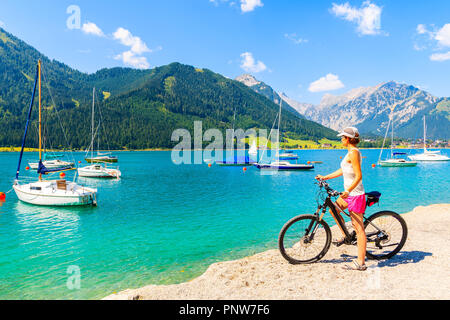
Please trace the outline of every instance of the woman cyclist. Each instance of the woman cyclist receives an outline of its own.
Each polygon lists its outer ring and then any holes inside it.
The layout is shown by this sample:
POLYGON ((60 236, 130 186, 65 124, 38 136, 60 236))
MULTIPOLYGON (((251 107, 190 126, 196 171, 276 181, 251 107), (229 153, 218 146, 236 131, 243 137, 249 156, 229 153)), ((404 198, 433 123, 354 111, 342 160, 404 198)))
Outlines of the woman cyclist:
MULTIPOLYGON (((353 127, 347 127, 338 135, 341 139, 343 146, 348 149, 348 153, 342 161, 340 169, 335 172, 325 176, 318 175, 316 179, 328 180, 343 176, 345 190, 337 200, 336 203, 342 211, 348 208, 350 213, 352 224, 356 232, 358 251, 358 256, 357 260, 353 260, 353 264, 346 266, 353 270, 365 271, 367 268, 365 262, 367 242, 363 219, 366 207, 365 191, 362 182, 362 173, 361 168, 362 156, 357 146, 360 141, 360 136, 358 130, 353 127)), ((344 231, 341 229, 344 239, 333 241, 335 245, 339 246, 344 243, 345 235, 344 231)), ((330 209, 333 218, 337 221, 344 221, 342 217, 339 213, 336 217, 330 209)))

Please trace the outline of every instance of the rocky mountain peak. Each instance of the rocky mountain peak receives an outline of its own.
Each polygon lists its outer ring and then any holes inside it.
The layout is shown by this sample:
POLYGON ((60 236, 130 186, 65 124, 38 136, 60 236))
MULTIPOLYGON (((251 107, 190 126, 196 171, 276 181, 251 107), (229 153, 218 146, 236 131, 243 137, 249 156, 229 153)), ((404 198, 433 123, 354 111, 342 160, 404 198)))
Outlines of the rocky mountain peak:
POLYGON ((260 84, 261 82, 259 81, 253 76, 249 74, 244 74, 242 75, 237 77, 235 80, 240 82, 250 87, 260 84))

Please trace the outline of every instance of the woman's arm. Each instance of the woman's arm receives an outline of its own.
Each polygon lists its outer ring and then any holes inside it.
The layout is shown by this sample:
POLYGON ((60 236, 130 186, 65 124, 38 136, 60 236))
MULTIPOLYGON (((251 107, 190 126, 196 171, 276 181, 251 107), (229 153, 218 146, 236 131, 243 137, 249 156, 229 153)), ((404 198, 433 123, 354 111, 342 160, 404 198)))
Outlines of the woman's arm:
POLYGON ((339 177, 343 175, 342 169, 340 169, 336 171, 335 172, 325 176, 321 176, 321 175, 316 176, 316 179, 327 180, 333 179, 339 177))

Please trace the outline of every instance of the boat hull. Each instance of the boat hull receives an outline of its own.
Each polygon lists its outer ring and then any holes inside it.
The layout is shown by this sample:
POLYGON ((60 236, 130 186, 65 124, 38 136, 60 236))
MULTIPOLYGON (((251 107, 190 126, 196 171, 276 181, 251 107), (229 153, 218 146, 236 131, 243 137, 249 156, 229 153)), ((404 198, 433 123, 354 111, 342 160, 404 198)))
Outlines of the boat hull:
POLYGON ((89 167, 85 168, 80 168, 78 169, 78 173, 79 177, 90 178, 99 178, 112 179, 117 178, 117 179, 121 177, 121 172, 117 169, 113 169, 103 168, 98 170, 94 169, 89 169, 89 167))
POLYGON ((423 155, 419 155, 409 156, 408 158, 414 161, 440 162, 445 161, 450 161, 450 158, 442 155, 436 155, 432 156, 426 155, 421 154, 423 155))
POLYGON ((118 162, 118 158, 85 158, 85 161, 89 163, 116 163, 118 162))
POLYGON ((222 166, 236 166, 241 167, 248 166, 252 166, 256 163, 232 163, 220 162, 216 162, 217 165, 222 166))
MULTIPOLYGON (((50 160, 52 161, 44 161, 43 164, 47 169, 54 169, 71 167, 72 168, 74 167, 74 163, 73 162, 69 162, 57 160, 56 161, 50 160)), ((29 163, 30 168, 34 170, 37 170, 39 166, 39 163, 29 163)))
POLYGON ((417 162, 412 161, 400 162, 399 162, 382 161, 378 164, 382 167, 413 167, 417 166, 417 162))
POLYGON ((301 171, 310 170, 314 169, 314 166, 312 165, 290 164, 292 165, 282 165, 262 164, 257 164, 255 165, 258 169, 263 170, 270 170, 289 171, 301 171))
POLYGON ((74 183, 68 183, 68 190, 59 190, 56 186, 56 181, 52 181, 50 182, 40 182, 21 185, 17 184, 13 185, 13 188, 20 201, 33 205, 44 206, 55 206, 59 207, 72 206, 83 206, 96 205, 97 197, 97 189, 82 187, 74 183), (40 191, 32 188, 41 187, 40 191))

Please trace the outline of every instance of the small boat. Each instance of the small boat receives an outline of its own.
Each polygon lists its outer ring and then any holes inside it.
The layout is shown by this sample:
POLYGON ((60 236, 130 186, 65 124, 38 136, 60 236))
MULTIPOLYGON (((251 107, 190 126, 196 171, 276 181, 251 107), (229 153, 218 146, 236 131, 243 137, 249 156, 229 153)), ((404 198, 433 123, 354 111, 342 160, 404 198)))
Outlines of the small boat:
POLYGON ((63 180, 46 181, 42 180, 36 182, 22 185, 18 184, 14 184, 13 187, 19 200, 30 204, 44 206, 73 206, 96 205, 96 200, 97 189, 90 188, 81 186, 76 183, 63 180))
POLYGON ((428 162, 437 161, 450 161, 450 157, 440 154, 440 151, 434 151, 424 150, 424 153, 410 156, 408 158, 414 161, 430 161, 428 162))
POLYGON ((283 153, 278 155, 279 160, 298 160, 299 156, 290 151, 283 153))
POLYGON ((220 166, 251 166, 257 162, 255 161, 254 161, 248 156, 243 157, 239 157, 235 156, 234 158, 228 158, 223 161, 216 161, 216 164, 220 166))
POLYGON ((408 161, 400 156, 407 156, 407 153, 401 152, 394 152, 394 122, 393 120, 394 116, 393 112, 396 106, 395 104, 391 110, 391 113, 385 137, 383 143, 379 158, 378 163, 381 167, 412 167, 417 166, 417 162, 413 161, 408 161), (388 134, 390 125, 392 123, 391 146, 391 156, 389 159, 381 160, 381 158, 384 148, 385 141, 388 134))
POLYGON ((426 145, 426 123, 425 116, 423 117, 424 123, 424 152, 421 154, 412 155, 408 157, 410 160, 417 161, 449 161, 450 159, 449 157, 444 155, 440 154, 440 151, 431 151, 427 150, 426 145))
POLYGON ((258 169, 265 170, 277 170, 284 171, 288 170, 292 171, 299 170, 310 170, 314 169, 314 165, 302 164, 293 164, 287 161, 276 161, 269 164, 255 164, 255 165, 258 169))
POLYGON ((383 167, 412 167, 417 166, 417 162, 413 161, 409 161, 405 159, 398 157, 398 156, 402 155, 407 155, 407 153, 397 152, 393 153, 394 157, 390 159, 379 161, 379 165, 383 167))
POLYGON ((81 168, 78 169, 78 174, 80 177, 95 178, 115 178, 119 179, 121 177, 121 173, 118 169, 112 168, 108 168, 99 164, 93 164, 95 165, 88 166, 81 168))
MULTIPOLYGON (((47 160, 42 162, 45 167, 51 169, 55 169, 59 168, 63 170, 65 170, 68 168, 73 168, 74 166, 74 162, 70 162, 57 159, 58 160, 47 160)), ((34 170, 38 169, 39 165, 39 162, 29 162, 29 164, 30 168, 34 170)))
MULTIPOLYGON (((270 170, 291 171, 301 171, 310 170, 314 169, 314 165, 308 164, 300 164, 296 163, 294 164, 287 161, 279 161, 284 154, 280 154, 279 146, 280 136, 281 115, 282 111, 282 103, 280 100, 280 106, 278 116, 277 114, 278 120, 278 126, 276 146, 277 146, 277 151, 275 155, 276 161, 270 162, 272 163, 265 164, 260 161, 258 163, 254 164, 258 169, 263 170, 270 170)), ((287 153, 289 156, 296 155, 292 153, 287 153)), ((263 154, 264 156, 264 152, 267 150, 264 150, 263 154)))
MULTIPOLYGON (((39 82, 39 119, 42 119, 41 112, 42 108, 41 103, 41 61, 39 60, 37 68, 33 91, 28 113, 24 136, 23 137, 21 150, 13 188, 20 201, 34 205, 47 206, 73 206, 96 205, 97 189, 84 187, 74 182, 69 182, 65 180, 43 180, 43 175, 64 171, 62 168, 58 168, 52 169, 45 167, 42 157, 42 124, 40 120, 38 132, 39 136, 39 161, 38 168, 39 180, 31 183, 20 183, 19 178, 21 163, 30 121, 37 85, 39 82)), ((67 170, 73 170, 73 168, 67 168, 67 170)))
POLYGON ((93 157, 86 157, 85 160, 86 162, 91 163, 117 163, 118 161, 118 156, 106 155, 97 154, 97 156, 93 157))
POLYGON ((89 150, 87 150, 91 152, 91 157, 89 158, 86 157, 85 159, 88 163, 95 164, 86 167, 78 168, 78 176, 86 178, 115 178, 119 179, 121 176, 121 171, 117 168, 111 168, 107 167, 106 163, 117 162, 117 157, 114 157, 109 154, 100 154, 100 156, 94 157, 93 154, 95 134, 94 131, 94 119, 95 97, 95 88, 93 89, 92 112, 92 117, 91 132, 92 136, 91 143, 89 150))

